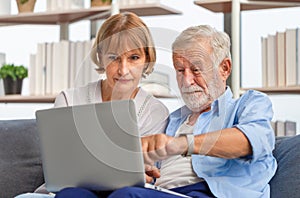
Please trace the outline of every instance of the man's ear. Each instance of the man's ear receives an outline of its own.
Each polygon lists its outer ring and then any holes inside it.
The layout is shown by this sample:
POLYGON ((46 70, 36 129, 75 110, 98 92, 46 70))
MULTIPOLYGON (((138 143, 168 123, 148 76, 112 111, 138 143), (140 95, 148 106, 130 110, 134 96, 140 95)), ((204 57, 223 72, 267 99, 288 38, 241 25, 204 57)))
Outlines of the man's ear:
POLYGON ((219 66, 219 70, 220 74, 224 79, 225 81, 228 78, 231 73, 231 68, 232 64, 230 59, 228 58, 227 58, 223 59, 223 60, 219 66))

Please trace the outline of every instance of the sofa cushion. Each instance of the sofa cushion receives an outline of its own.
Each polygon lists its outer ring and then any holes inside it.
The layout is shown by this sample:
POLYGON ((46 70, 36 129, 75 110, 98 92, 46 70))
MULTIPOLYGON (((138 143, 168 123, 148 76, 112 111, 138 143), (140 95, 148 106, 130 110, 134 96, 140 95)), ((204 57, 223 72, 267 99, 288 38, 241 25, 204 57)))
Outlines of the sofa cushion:
POLYGON ((298 198, 300 194, 300 147, 300 135, 296 135, 298 136, 289 137, 277 138, 274 152, 273 153, 276 159, 277 159, 278 167, 275 175, 270 182, 271 190, 271 198, 281 198, 285 197, 292 198, 298 198))
POLYGON ((44 182, 42 169, 42 165, 40 156, 39 141, 35 120, 11 120, 9 121, 0 121, 0 190, 0 197, 13 197, 21 193, 28 192, 32 192, 40 185, 44 182))

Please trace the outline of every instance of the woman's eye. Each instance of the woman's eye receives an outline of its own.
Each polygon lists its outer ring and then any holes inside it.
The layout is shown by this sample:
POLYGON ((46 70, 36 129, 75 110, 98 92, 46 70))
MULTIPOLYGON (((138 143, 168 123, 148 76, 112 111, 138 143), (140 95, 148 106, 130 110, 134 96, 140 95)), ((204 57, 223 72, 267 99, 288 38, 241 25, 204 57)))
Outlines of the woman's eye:
POLYGON ((118 56, 114 55, 110 55, 109 54, 108 59, 112 61, 117 60, 118 56))
POLYGON ((140 57, 137 55, 132 55, 130 58, 133 60, 138 60, 140 57))

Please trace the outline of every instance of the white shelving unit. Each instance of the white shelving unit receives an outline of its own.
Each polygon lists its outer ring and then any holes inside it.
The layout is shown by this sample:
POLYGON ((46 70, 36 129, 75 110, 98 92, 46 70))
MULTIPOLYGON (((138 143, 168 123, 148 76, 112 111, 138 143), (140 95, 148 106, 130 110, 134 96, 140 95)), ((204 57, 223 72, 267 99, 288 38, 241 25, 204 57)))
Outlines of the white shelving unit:
MULTIPOLYGON (((232 87, 231 87, 235 98, 238 98, 243 91, 240 86, 240 66, 241 68, 240 61, 240 37, 241 39, 240 30, 240 11, 250 10, 269 9, 276 8, 280 8, 295 7, 300 6, 300 0, 289 0, 285 1, 277 0, 266 0, 262 1, 258 0, 197 0, 193 2, 199 6, 203 7, 214 12, 231 13, 231 19, 232 47, 232 87)), ((300 92, 300 88, 288 88, 286 89, 261 89, 261 91, 270 92, 275 92, 277 93, 285 91, 300 92)))
MULTIPOLYGON (((80 9, 57 11, 46 12, 24 13, 12 15, 4 15, 0 16, 0 26, 17 25, 25 24, 46 25, 59 25, 60 29, 60 40, 68 40, 69 36, 69 24, 83 20, 95 21, 99 19, 104 19, 111 15, 111 13, 115 11, 116 8, 111 6, 104 6, 102 7, 96 7, 85 9, 80 9)), ((139 4, 133 5, 121 6, 118 8, 121 13, 126 11, 133 12, 140 16, 168 15, 173 14, 181 14, 181 12, 158 2, 156 3, 139 4)), ((53 103, 55 96, 25 96, 16 95, 12 96, 6 96, 0 97, 0 102, 3 103, 53 103)))
MULTIPOLYGON (((0 26, 14 25, 27 24, 54 25, 60 25, 60 40, 68 39, 68 26, 69 24, 83 20, 95 20, 107 18, 111 14, 112 6, 102 6, 100 7, 96 7, 85 9, 79 9, 58 11, 44 12, 28 13, 24 13, 13 15, 4 15, 0 16, 0 26)), ((121 13, 126 11, 133 12, 140 16, 168 15, 171 14, 180 14, 181 12, 160 3, 153 3, 149 4, 140 4, 124 6, 119 7, 121 13)))

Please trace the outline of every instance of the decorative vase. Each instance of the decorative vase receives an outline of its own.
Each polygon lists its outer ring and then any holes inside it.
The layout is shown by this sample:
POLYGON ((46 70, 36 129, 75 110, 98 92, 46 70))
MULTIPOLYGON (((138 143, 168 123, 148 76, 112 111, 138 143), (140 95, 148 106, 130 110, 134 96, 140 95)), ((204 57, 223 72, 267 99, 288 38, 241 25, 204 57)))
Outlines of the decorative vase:
POLYGON ((111 0, 91 0, 91 7, 105 6, 110 5, 111 5, 111 0))
POLYGON ((18 79, 14 81, 11 77, 6 77, 8 78, 4 78, 3 81, 5 95, 14 94, 21 94, 22 89, 22 85, 23 79, 18 79))
POLYGON ((19 13, 29 12, 33 12, 36 1, 37 0, 16 0, 18 8, 19 13))
POLYGON ((11 11, 11 0, 3 0, 2 2, 1 0, 0 9, 0 15, 9 15, 11 11))

